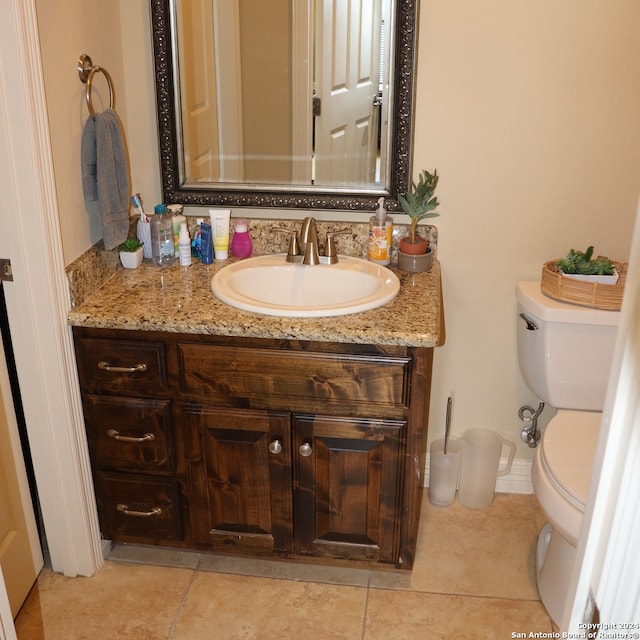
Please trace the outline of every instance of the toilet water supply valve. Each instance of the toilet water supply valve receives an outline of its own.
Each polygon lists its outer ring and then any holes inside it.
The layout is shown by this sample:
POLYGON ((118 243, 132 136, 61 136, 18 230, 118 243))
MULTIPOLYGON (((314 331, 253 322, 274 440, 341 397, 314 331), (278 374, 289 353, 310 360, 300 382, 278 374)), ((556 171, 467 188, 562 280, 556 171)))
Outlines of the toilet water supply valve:
POLYGON ((544 408, 544 403, 540 403, 536 411, 533 407, 526 405, 521 407, 518 411, 518 415, 521 420, 528 423, 521 431, 521 439, 528 444, 530 448, 536 448, 540 437, 540 433, 537 427, 537 421, 544 408))

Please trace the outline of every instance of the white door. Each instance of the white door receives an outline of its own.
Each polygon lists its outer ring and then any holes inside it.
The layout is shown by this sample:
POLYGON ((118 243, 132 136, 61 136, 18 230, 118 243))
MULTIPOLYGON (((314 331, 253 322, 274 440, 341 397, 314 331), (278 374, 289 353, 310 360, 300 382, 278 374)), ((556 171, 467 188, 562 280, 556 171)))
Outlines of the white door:
POLYGON ((181 106, 185 163, 185 180, 189 183, 202 181, 209 182, 218 180, 220 169, 218 160, 219 150, 217 119, 216 83, 213 32, 213 16, 211 0, 195 0, 192 2, 180 3, 177 19, 180 34, 190 34, 189 37, 179 37, 179 55, 182 62, 180 76, 180 91, 182 102, 181 106))
POLYGON ((315 118, 315 184, 370 184, 374 182, 378 141, 378 122, 376 100, 379 88, 380 58, 381 0, 320 0, 317 5, 316 35, 318 46, 316 50, 316 96, 321 102, 321 114, 315 118))
POLYGON ((2 224, 0 236, 0 257, 11 259, 14 281, 6 284, 5 291, 18 377, 20 381, 25 416, 52 568, 67 575, 91 575, 104 562, 98 524, 71 335, 66 321, 69 305, 69 290, 64 268, 53 166, 51 152, 34 0, 4 0, 0 33, 0 191, 3 195, 2 224))
POLYGON ((20 444, 3 347, 0 336, 0 565, 3 573, 12 613, 15 616, 31 589, 43 564, 37 531, 20 444))
POLYGON ((593 608, 597 606, 601 623, 609 624, 608 637, 638 637, 640 621, 640 556, 638 552, 638 532, 640 528, 640 208, 639 204, 615 351, 601 426, 600 435, 582 529, 577 548, 577 560, 562 621, 562 630, 580 636, 592 620, 593 608))

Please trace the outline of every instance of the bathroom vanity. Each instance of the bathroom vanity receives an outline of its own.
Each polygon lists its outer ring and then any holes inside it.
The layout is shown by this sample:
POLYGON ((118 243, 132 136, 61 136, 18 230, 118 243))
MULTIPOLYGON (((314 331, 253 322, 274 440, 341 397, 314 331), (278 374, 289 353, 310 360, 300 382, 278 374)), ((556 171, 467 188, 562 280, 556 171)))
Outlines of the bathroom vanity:
POLYGON ((254 556, 380 564, 409 570, 413 565, 423 483, 433 348, 443 341, 439 264, 429 274, 398 274, 403 284, 396 300, 379 309, 341 317, 302 319, 263 316, 231 308, 211 295, 209 283, 218 265, 160 269, 145 265, 136 271, 122 270, 70 314, 101 530, 106 539, 254 556))

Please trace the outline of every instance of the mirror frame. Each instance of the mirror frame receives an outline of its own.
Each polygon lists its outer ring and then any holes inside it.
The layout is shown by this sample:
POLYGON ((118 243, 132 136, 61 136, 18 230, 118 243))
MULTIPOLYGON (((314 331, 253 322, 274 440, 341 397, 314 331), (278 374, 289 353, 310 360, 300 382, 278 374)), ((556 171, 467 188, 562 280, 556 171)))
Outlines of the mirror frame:
POLYGON ((180 185, 180 161, 178 145, 173 54, 169 0, 151 0, 151 14, 160 156, 164 202, 196 206, 261 207, 358 211, 375 209, 379 197, 384 196, 388 210, 400 210, 397 195, 407 191, 411 178, 415 56, 417 43, 417 0, 396 0, 395 41, 395 53, 392 95, 393 99, 389 187, 364 191, 353 188, 310 187, 305 185, 238 186, 222 183, 220 187, 212 187, 210 182, 203 188, 180 185))

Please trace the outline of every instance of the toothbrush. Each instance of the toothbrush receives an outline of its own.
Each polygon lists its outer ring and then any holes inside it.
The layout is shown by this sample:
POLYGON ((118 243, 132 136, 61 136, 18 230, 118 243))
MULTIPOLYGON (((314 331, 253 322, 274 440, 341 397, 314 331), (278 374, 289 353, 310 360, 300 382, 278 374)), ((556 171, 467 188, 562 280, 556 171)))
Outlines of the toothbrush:
POLYGON ((140 194, 134 194, 131 199, 133 207, 135 208, 140 215, 140 219, 146 223, 150 223, 148 217, 145 215, 142 204, 142 199, 140 194))

